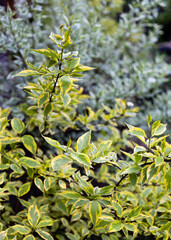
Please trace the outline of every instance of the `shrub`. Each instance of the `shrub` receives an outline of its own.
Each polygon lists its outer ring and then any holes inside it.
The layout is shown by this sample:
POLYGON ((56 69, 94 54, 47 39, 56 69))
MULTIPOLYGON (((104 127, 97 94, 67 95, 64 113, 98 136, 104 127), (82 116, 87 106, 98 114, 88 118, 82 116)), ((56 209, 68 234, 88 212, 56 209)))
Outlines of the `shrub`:
MULTIPOLYGON (((79 100, 84 97, 75 83, 83 76, 81 72, 91 70, 91 68, 80 64, 80 60, 75 52, 66 52, 66 48, 71 44, 70 32, 71 28, 64 29, 62 25, 59 34, 50 33, 50 38, 57 45, 57 49, 36 49, 35 52, 46 56, 49 60, 40 66, 35 66, 27 62, 30 68, 20 72, 15 76, 34 76, 34 82, 30 82, 25 88, 30 97, 28 112, 28 119, 24 122, 17 118, 8 119, 10 109, 1 109, 0 114, 0 154, 0 185, 0 202, 0 240, 14 239, 21 240, 46 239, 50 240, 57 239, 75 240, 80 239, 100 239, 104 240, 121 239, 130 239, 148 236, 157 239, 169 239, 170 233, 170 211, 169 206, 170 202, 171 174, 170 166, 171 156, 171 145, 166 141, 167 135, 162 136, 166 129, 166 125, 156 120, 153 124, 150 114, 147 119, 148 133, 141 129, 128 124, 129 134, 133 136, 133 142, 134 148, 132 154, 119 148, 120 156, 112 150, 112 141, 108 140, 94 143, 91 140, 92 131, 87 131, 74 142, 69 139, 68 144, 61 144, 58 140, 60 136, 53 136, 55 127, 65 128, 69 122, 71 127, 75 128, 75 118, 71 119, 72 114, 77 114, 75 108, 79 100), (30 133, 33 128, 34 132, 30 133)), ((106 106, 95 113, 89 108, 89 114, 78 116, 82 124, 90 127, 95 134, 92 122, 100 116, 106 120, 105 124, 116 125, 117 119, 136 111, 127 109, 124 100, 118 100, 116 108, 112 109, 106 106)))

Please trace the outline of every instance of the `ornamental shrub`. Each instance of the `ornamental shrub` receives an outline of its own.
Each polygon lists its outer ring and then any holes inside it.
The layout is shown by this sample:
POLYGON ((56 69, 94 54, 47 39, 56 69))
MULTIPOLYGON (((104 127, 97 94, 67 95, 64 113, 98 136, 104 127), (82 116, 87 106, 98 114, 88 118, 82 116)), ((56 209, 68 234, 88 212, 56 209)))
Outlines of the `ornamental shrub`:
POLYGON ((98 117, 102 120, 105 127, 115 131, 111 133, 115 136, 117 132, 116 124, 119 119, 134 114, 138 109, 127 109, 125 101, 118 98, 114 110, 105 105, 95 112, 89 107, 83 116, 77 109, 79 102, 86 97, 77 83, 83 76, 82 72, 93 69, 81 64, 77 52, 67 51, 72 42, 70 37, 71 29, 61 26, 57 34, 51 33, 49 38, 55 43, 56 49, 47 48, 34 50, 35 54, 39 54, 46 57, 46 62, 43 61, 41 65, 33 65, 27 61, 29 68, 18 73, 15 78, 32 76, 34 80, 29 80, 24 89, 29 95, 29 99, 23 107, 28 116, 22 121, 18 118, 10 118, 10 109, 0 109, 0 220, 0 239, 27 240, 42 239, 51 240, 55 239, 69 240, 98 239, 102 240, 135 239, 169 239, 171 233, 170 208, 171 171, 170 167, 171 155, 171 145, 166 141, 167 135, 163 135, 167 126, 159 121, 152 122, 151 114, 147 119, 148 132, 140 128, 127 124, 128 132, 132 137, 129 146, 134 146, 131 151, 121 149, 122 146, 116 147, 117 143, 109 139, 105 140, 98 139, 98 117), (62 145, 59 140, 62 133, 66 128, 75 129, 74 131, 87 131, 78 138, 76 142, 66 138, 62 145), (56 135, 56 127, 60 130, 56 135))

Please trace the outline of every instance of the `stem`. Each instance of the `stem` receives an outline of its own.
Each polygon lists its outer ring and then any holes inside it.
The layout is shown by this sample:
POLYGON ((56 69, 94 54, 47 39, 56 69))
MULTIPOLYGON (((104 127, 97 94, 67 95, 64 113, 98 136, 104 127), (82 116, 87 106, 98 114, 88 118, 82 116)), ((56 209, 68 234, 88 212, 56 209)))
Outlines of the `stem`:
MULTIPOLYGON (((56 86, 59 78, 60 76, 60 71, 57 76, 54 84, 53 89, 50 95, 49 99, 49 103, 52 102, 52 98, 54 93, 55 93, 56 86)), ((59 62, 58 66, 59 64, 59 71, 63 70, 62 69, 62 62, 63 52, 63 48, 61 51, 61 56, 59 62)))
MULTIPOLYGON (((55 82, 51 93, 50 94, 49 99, 49 103, 53 102, 52 101, 53 93, 54 95, 55 91, 58 80, 60 77, 61 72, 62 68, 62 60, 63 54, 63 50, 62 48, 61 53, 60 59, 58 64, 59 68, 59 72, 55 80, 55 82)), ((44 129, 42 133, 43 135, 46 130, 48 124, 47 120, 48 116, 45 117, 44 129)))
POLYGON ((122 176, 120 180, 116 183, 115 187, 115 191, 117 186, 118 187, 123 180, 129 175, 127 174, 126 174, 122 176))

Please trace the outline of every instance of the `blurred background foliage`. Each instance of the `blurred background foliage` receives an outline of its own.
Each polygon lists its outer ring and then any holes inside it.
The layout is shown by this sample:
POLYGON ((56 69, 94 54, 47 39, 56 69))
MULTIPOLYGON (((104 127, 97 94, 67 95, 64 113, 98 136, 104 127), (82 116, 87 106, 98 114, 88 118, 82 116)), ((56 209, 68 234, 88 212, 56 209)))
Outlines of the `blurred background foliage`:
MULTIPOLYGON (((87 106, 91 106, 92 110, 96 111, 104 104, 111 108, 114 107, 117 97, 127 101, 127 107, 139 107, 140 111, 135 118, 131 118, 126 122, 142 127, 149 112, 155 121, 159 119, 168 124, 168 132, 171 128, 171 89, 170 78, 171 68, 167 60, 167 56, 158 51, 158 42, 161 41, 169 40, 168 27, 170 23, 170 1, 156 0, 133 0, 129 1, 119 0, 33 0, 21 1, 9 1, 11 7, 7 7, 7 1, 3 1, 6 7, 0 7, 0 47, 1 51, 0 56, 1 71, 0 78, 0 103, 3 108, 8 107, 12 108, 13 115, 25 119, 25 106, 21 103, 25 102, 25 94, 21 89, 25 84, 26 79, 22 79, 12 76, 17 72, 27 67, 26 57, 29 56, 28 61, 38 66, 42 60, 47 60, 41 56, 33 54, 29 49, 37 49, 42 48, 47 45, 52 48, 50 41, 47 37, 51 31, 57 33, 57 30, 61 24, 71 25, 74 33, 72 37, 72 44, 70 50, 79 51, 82 61, 81 63, 95 68, 95 71, 89 71, 80 85, 84 87, 84 93, 92 97, 85 100, 79 107, 79 113, 85 112, 87 106), (23 108, 23 114, 20 113, 23 108), (163 35, 163 30, 166 30, 163 35)), ((119 128, 121 131, 125 128, 124 119, 119 122, 119 128)))

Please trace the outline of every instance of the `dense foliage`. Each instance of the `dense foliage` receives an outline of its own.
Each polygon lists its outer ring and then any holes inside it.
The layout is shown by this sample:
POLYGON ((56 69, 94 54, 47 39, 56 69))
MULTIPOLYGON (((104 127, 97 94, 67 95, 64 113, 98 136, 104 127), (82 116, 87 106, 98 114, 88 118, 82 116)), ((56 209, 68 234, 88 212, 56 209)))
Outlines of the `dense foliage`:
MULTIPOLYGON (((131 124, 135 123, 138 127, 143 125, 149 111, 155 120, 160 119, 170 126, 171 107, 168 101, 171 93, 169 81, 170 71, 170 66, 165 63, 165 57, 160 55, 156 50, 156 44, 161 34, 161 27, 156 23, 159 12, 159 5, 162 9, 166 3, 162 0, 133 0, 128 7, 127 12, 120 13, 126 2, 119 0, 90 0, 86 1, 80 0, 75 1, 61 0, 33 0, 31 1, 27 0, 16 3, 15 8, 16 13, 12 13, 8 8, 7 14, 2 7, 0 12, 1 16, 0 25, 0 40, 1 48, 6 54, 5 58, 8 60, 8 64, 4 64, 4 68, 0 77, 1 85, 1 95, 0 100, 4 107, 12 107, 14 115, 22 118, 20 104, 23 100, 24 94, 19 90, 23 84, 23 80, 16 79, 12 80, 11 75, 21 69, 25 68, 26 64, 25 60, 28 55, 29 48, 39 48, 44 47, 44 36, 47 36, 51 31, 56 32, 56 27, 64 23, 67 25, 73 25, 73 45, 70 49, 79 51, 83 63, 96 68, 86 74, 87 81, 83 81, 85 92, 91 95, 91 100, 86 101, 86 105, 91 105, 93 110, 100 108, 102 103, 112 107, 114 106, 116 98, 126 99, 129 104, 140 108, 140 114, 133 120, 128 120, 131 124), (9 100, 9 92, 11 97, 9 100)), ((42 58, 38 56, 29 54, 29 62, 33 63, 41 64, 42 58)), ((50 41, 46 38, 47 46, 52 47, 50 41)))
POLYGON ((29 100, 23 107, 27 116, 23 121, 16 117, 11 119, 9 107, 0 111, 0 205, 0 239, 26 240, 43 239, 49 240, 58 239, 62 240, 97 239, 107 240, 128 239, 147 237, 168 240, 171 233, 170 207, 171 171, 170 167, 171 155, 171 145, 166 141, 167 135, 162 136, 166 129, 166 125, 158 121, 153 122, 150 114, 147 119, 148 133, 140 128, 127 124, 129 134, 133 137, 131 142, 123 138, 124 144, 132 148, 131 153, 121 150, 121 143, 113 141, 118 133, 117 123, 120 119, 130 116, 135 113, 137 109, 128 109, 124 100, 118 99, 114 108, 105 105, 95 112, 89 106, 85 113, 79 113, 78 106, 81 100, 88 97, 82 94, 83 90, 77 84, 84 71, 93 70, 92 68, 81 64, 77 52, 67 50, 71 44, 71 27, 65 29, 62 25, 57 34, 51 33, 49 37, 55 44, 55 49, 47 48, 32 50, 47 59, 39 65, 27 62, 29 68, 18 73, 15 78, 28 76, 28 81, 24 89, 29 95, 29 100), (79 132, 90 129, 80 136, 75 143, 69 138, 67 143, 60 144, 60 134, 68 128, 79 132), (113 140, 108 140, 97 139, 99 127, 105 132, 107 127, 112 132, 113 140), (96 141, 91 141, 93 134, 96 141))

